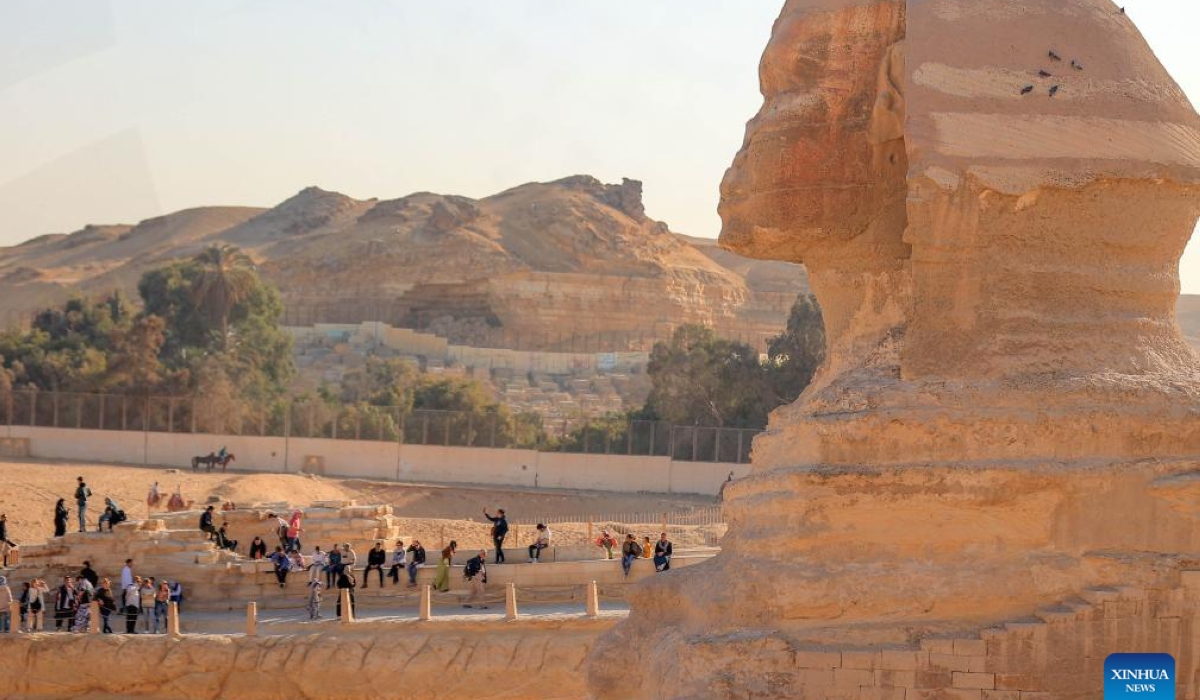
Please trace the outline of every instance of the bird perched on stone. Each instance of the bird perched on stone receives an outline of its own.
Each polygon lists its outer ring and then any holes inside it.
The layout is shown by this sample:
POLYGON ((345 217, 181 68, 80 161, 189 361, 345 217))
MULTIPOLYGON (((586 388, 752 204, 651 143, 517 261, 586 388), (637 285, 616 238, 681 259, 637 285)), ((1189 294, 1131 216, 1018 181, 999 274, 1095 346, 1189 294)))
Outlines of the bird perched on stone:
POLYGON ((1051 60, 1059 61, 1063 60, 1055 51, 1051 50, 1048 53, 1048 55, 1051 60))
POLYGON ((1030 93, 1035 87, 1031 84, 1027 85, 1021 89, 1020 93, 1023 95, 1030 93))
POLYGON ((1047 71, 1043 69, 1038 71, 1038 75, 1042 77, 1051 77, 1052 74, 1047 71))
POLYGON ((1125 7, 1120 7, 1119 13, 1123 15, 1126 13, 1125 7))
POLYGON ((1061 87, 1059 85, 1053 85, 1049 90, 1049 96, 1054 97, 1061 87))
POLYGON ((1077 61, 1073 59, 1071 62, 1071 67, 1077 70, 1083 70, 1083 68, 1082 64, 1077 61))

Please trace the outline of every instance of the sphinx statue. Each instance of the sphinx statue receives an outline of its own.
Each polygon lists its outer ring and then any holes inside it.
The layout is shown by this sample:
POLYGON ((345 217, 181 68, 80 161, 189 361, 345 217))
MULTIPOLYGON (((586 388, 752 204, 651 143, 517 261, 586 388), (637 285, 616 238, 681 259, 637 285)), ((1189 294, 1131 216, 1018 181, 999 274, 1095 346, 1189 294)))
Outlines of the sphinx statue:
POLYGON ((902 648, 930 635, 953 634, 1013 620, 1097 586, 1153 585, 1177 575, 1181 561, 1200 552, 1200 360, 1182 339, 1174 317, 1179 259, 1200 215, 1200 118, 1122 10, 1108 0, 787 0, 759 69, 764 102, 721 186, 722 246, 746 256, 804 263, 823 311, 828 347, 826 363, 797 402, 777 410, 753 448, 753 473, 726 490, 727 534, 713 563, 658 576, 632 595, 632 613, 593 652, 588 680, 596 700, 727 698, 860 697, 804 685, 803 650, 902 648), (633 657, 635 670, 612 660, 633 657))

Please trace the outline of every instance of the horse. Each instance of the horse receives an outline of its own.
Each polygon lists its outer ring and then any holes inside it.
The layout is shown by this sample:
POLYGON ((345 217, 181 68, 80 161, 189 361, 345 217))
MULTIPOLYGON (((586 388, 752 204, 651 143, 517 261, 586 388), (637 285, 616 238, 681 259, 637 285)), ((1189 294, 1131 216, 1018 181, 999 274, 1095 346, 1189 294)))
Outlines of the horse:
MULTIPOLYGON (((227 471, 227 467, 230 462, 236 461, 234 454, 230 452, 226 454, 224 458, 219 458, 215 463, 221 467, 223 473, 227 471)), ((213 467, 209 466, 209 471, 211 471, 213 467)))
POLYGON ((219 460, 215 453, 210 453, 205 456, 193 456, 191 462, 193 471, 198 470, 200 464, 206 465, 208 473, 212 471, 214 465, 218 463, 219 460))

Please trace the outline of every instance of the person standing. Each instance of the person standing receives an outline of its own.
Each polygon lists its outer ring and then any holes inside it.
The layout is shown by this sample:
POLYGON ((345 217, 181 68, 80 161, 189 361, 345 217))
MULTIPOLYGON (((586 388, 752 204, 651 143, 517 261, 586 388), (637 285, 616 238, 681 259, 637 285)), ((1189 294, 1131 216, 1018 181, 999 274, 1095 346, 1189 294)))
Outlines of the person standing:
POLYGON ((88 581, 95 589, 98 585, 100 580, 97 574, 91 566, 90 561, 83 561, 83 567, 80 572, 79 577, 84 580, 88 581))
POLYGON ((330 549, 327 554, 326 577, 326 588, 330 589, 334 588, 337 578, 341 573, 342 569, 342 555, 336 543, 330 549))
POLYGON ((6 543, 11 547, 17 547, 16 543, 8 539, 6 514, 0 512, 0 543, 6 543))
POLYGON ((43 579, 35 579, 30 586, 28 603, 29 607, 29 632, 40 631, 44 628, 44 615, 46 604, 46 595, 49 591, 49 587, 43 579))
POLYGON ((126 559, 121 574, 121 590, 123 591, 133 584, 135 580, 132 570, 132 559, 126 559))
POLYGON ((155 593, 153 612, 154 617, 153 628, 153 633, 158 634, 160 623, 162 624, 162 629, 165 634, 167 630, 168 603, 170 602, 170 590, 167 583, 164 579, 159 585, 155 593))
POLYGON ((405 571, 407 562, 407 554, 402 540, 397 540, 394 547, 391 558, 391 564, 389 570, 388 575, 393 581, 393 586, 398 585, 401 573, 405 571))
POLYGON ((550 529, 543 523, 536 524, 536 533, 535 542, 528 547, 530 563, 538 563, 541 551, 549 546, 551 535, 550 529))
POLYGON ((634 534, 627 534, 624 542, 622 545, 622 558, 621 562, 624 575, 627 579, 630 573, 632 564, 642 553, 641 545, 636 540, 634 534))
POLYGON ((182 612, 182 605, 184 589, 181 583, 177 580, 172 582, 169 589, 170 591, 170 602, 175 603, 178 612, 182 612))
POLYGON ((12 624, 19 624, 19 621, 15 621, 11 619, 11 605, 14 601, 11 589, 9 587, 7 578, 0 574, 0 634, 10 633, 12 624))
POLYGON ((65 505, 65 499, 59 498, 56 503, 54 518, 54 537, 63 537, 66 533, 66 528, 69 515, 69 511, 65 505))
POLYGON ((147 633, 151 633, 153 625, 152 615, 154 611, 157 592, 156 586, 153 578, 148 578, 143 581, 139 591, 139 608, 143 623, 143 631, 147 633))
POLYGON ((74 624, 70 631, 78 633, 87 633, 91 615, 90 604, 91 600, 90 596, 85 590, 78 595, 74 617, 74 624))
POLYGON ((369 571, 376 570, 378 575, 379 587, 383 588, 383 567, 387 560, 387 556, 384 550, 381 542, 377 541, 373 547, 368 553, 368 557, 367 564, 364 570, 364 576, 363 589, 368 588, 369 580, 369 571))
POLYGON ((509 526, 506 517, 505 510, 502 508, 497 510, 497 516, 491 516, 485 508, 483 512, 486 518, 493 523, 491 534, 495 550, 495 563, 500 564, 505 562, 505 556, 503 550, 503 546, 505 538, 509 530, 509 526))
MULTIPOLYGON (((473 608, 476 601, 482 600, 484 593, 484 585, 487 581, 486 572, 486 550, 480 550, 478 555, 468 560, 464 568, 464 577, 470 586, 470 592, 464 603, 464 608, 473 608)), ((486 610, 486 605, 477 606, 486 610)))
POLYGON ((308 597, 306 607, 310 620, 320 619, 320 608, 322 600, 321 592, 323 586, 319 578, 312 578, 307 582, 308 592, 308 597))
POLYGON ((418 569, 426 563, 426 553, 424 547, 420 544, 419 540, 414 539, 407 550, 409 555, 407 565, 409 582, 408 587, 412 588, 417 586, 417 579, 418 569))
POLYGON ((88 500, 92 494, 92 492, 85 482, 83 476, 77 476, 77 487, 74 494, 78 511, 77 518, 78 516, 79 532, 87 532, 86 519, 86 511, 88 500))
POLYGON ((606 558, 610 560, 613 559, 613 550, 618 544, 617 540, 605 529, 595 543, 606 551, 606 558))
POLYGON ((448 546, 442 550, 433 585, 434 589, 445 592, 450 590, 449 579, 449 570, 452 563, 452 559, 457 547, 457 542, 452 539, 448 546))
POLYGON ((673 546, 667 537, 667 532, 660 533, 660 539, 655 543, 653 561, 657 572, 663 572, 670 570, 670 561, 673 554, 673 546))
POLYGON ((99 603, 102 623, 102 632, 108 634, 112 633, 112 629, 110 625, 110 617, 117 607, 117 603, 113 596, 111 580, 107 578, 102 578, 96 589, 95 600, 99 603))
POLYGON ((288 550, 300 552, 301 548, 301 544, 300 535, 302 531, 302 512, 297 509, 293 513, 288 523, 287 535, 288 537, 288 550))
POLYGON ((123 598, 122 602, 125 615, 126 626, 125 630, 126 634, 136 634, 136 626, 139 612, 140 598, 140 582, 136 579, 123 589, 123 598))
POLYGON ((70 621, 74 613, 75 601, 75 593, 72 577, 68 576, 63 578, 63 582, 57 590, 55 597, 55 631, 61 631, 63 623, 67 623, 68 631, 70 627, 70 621))

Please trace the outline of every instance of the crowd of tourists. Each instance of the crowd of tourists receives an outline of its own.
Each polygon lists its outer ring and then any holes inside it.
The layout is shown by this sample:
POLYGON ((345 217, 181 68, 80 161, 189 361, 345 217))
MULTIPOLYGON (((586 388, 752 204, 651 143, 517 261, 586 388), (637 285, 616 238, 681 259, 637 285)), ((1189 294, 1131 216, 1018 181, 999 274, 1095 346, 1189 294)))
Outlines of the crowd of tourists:
POLYGON ((6 576, 0 576, 0 633, 10 632, 14 626, 22 632, 49 631, 53 621, 53 632, 87 632, 93 623, 91 615, 98 610, 100 619, 95 623, 102 633, 114 633, 114 628, 127 634, 147 633, 154 634, 167 632, 168 603, 175 602, 178 611, 183 601, 183 587, 179 582, 140 576, 133 573, 134 560, 126 559, 116 584, 108 577, 101 577, 86 560, 78 574, 65 576, 54 588, 45 579, 37 578, 24 582, 16 591, 6 576), (11 605, 17 602, 19 619, 12 619, 11 605))

